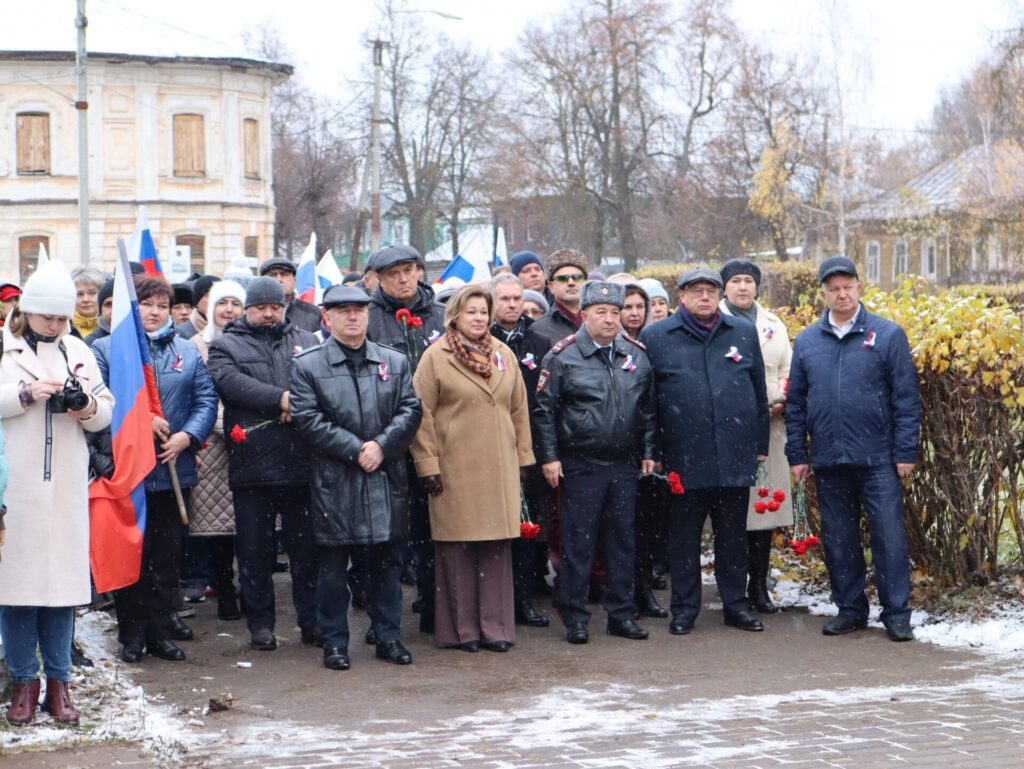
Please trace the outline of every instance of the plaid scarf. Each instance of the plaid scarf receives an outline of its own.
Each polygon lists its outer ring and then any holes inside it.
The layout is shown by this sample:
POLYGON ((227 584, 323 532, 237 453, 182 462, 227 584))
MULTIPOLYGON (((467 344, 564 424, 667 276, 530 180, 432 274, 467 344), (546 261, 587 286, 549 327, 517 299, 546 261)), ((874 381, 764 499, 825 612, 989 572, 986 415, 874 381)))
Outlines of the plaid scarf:
POLYGON ((492 372, 491 364, 492 344, 492 338, 488 332, 477 342, 472 342, 453 327, 449 327, 446 333, 446 339, 456 358, 463 366, 485 379, 489 379, 492 372))

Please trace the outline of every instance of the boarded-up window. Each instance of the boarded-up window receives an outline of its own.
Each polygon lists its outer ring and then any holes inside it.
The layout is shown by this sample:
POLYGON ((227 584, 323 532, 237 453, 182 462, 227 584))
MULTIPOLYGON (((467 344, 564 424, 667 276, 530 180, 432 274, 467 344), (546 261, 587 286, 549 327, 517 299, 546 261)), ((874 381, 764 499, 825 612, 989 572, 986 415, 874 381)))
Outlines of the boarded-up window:
POLYGON ((45 113, 22 113, 17 115, 17 174, 50 174, 50 136, 49 115, 45 113))
POLYGON ((39 247, 43 246, 49 255, 50 242, 48 236, 24 236, 19 238, 18 244, 20 277, 23 286, 25 281, 36 269, 38 265, 39 247))
POLYGON ((244 176, 248 179, 260 179, 259 129, 258 120, 248 118, 243 120, 244 169, 244 176))
POLYGON ((190 268, 191 272, 197 272, 201 274, 205 274, 205 237, 201 235, 178 235, 175 241, 176 246, 185 246, 190 248, 190 268))
POLYGON ((205 141, 203 116, 192 114, 179 114, 173 116, 173 158, 174 176, 181 177, 196 177, 205 175, 205 141))
POLYGON ((244 239, 244 256, 253 259, 258 259, 258 236, 246 236, 244 239))

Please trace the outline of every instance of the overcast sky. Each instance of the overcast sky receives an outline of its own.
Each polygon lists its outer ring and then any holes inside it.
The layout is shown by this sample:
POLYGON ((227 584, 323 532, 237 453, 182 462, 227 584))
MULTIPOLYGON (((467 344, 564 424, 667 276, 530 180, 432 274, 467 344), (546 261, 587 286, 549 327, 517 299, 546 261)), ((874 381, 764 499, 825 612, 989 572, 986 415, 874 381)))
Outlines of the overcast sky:
MULTIPOLYGON (((297 66, 311 87, 340 99, 350 98, 362 64, 371 56, 364 40, 376 17, 372 0, 87 0, 89 50, 168 55, 246 56, 240 33, 247 26, 272 17, 285 43, 295 52, 297 66)), ((861 58, 863 74, 846 95, 853 125, 882 130, 894 140, 922 125, 929 117, 941 89, 956 82, 989 50, 998 34, 1024 18, 1023 0, 846 0, 846 39, 861 58)), ((426 12, 422 19, 452 36, 471 39, 477 47, 496 55, 513 45, 524 26, 566 7, 567 0, 417 0, 408 7, 445 12, 462 20, 447 20, 426 12)), ((779 51, 816 50, 828 44, 824 23, 833 0, 734 0, 731 8, 743 31, 779 51)), ((74 49, 75 0, 0 0, 0 49, 74 49)))

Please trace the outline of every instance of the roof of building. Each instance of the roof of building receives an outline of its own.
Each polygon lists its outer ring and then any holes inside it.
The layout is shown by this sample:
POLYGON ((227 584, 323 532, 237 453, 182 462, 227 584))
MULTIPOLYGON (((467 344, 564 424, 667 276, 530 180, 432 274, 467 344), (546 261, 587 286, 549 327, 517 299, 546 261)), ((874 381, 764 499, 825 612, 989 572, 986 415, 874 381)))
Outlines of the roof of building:
MULTIPOLYGON (((293 74, 294 68, 288 64, 238 57, 172 56, 161 56, 90 51, 87 58, 91 61, 100 61, 115 64, 128 63, 215 66, 237 69, 264 69, 287 76, 293 74)), ((30 51, 0 50, 0 61, 40 61, 74 62, 76 55, 74 51, 30 51)))
POLYGON ((927 171, 850 212, 848 218, 855 221, 886 220, 948 214, 969 210, 976 214, 986 208, 995 208, 1024 198, 1024 149, 1012 142, 1001 142, 989 146, 977 145, 927 171))

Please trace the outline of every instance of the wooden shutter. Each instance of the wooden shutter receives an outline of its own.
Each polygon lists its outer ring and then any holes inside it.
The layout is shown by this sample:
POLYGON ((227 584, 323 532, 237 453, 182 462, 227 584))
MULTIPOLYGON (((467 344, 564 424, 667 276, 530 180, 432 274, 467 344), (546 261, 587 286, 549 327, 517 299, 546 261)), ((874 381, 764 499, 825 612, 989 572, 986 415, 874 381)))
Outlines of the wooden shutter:
POLYGON ((22 113, 17 115, 17 174, 50 174, 50 144, 49 115, 45 113, 22 113))
POLYGON ((205 175, 205 140, 203 116, 192 114, 179 114, 173 116, 173 155, 174 175, 180 177, 196 177, 205 175))
POLYGON ((243 120, 244 171, 245 179, 260 179, 259 129, 258 120, 248 118, 243 120))
POLYGON ((187 246, 191 249, 190 256, 190 268, 192 272, 205 273, 205 237, 201 235, 180 235, 176 237, 175 242, 177 246, 187 246))
POLYGON ((38 265, 39 247, 41 243, 49 254, 50 248, 49 238, 45 236, 24 236, 19 238, 18 242, 19 264, 20 276, 22 284, 36 269, 38 265))

